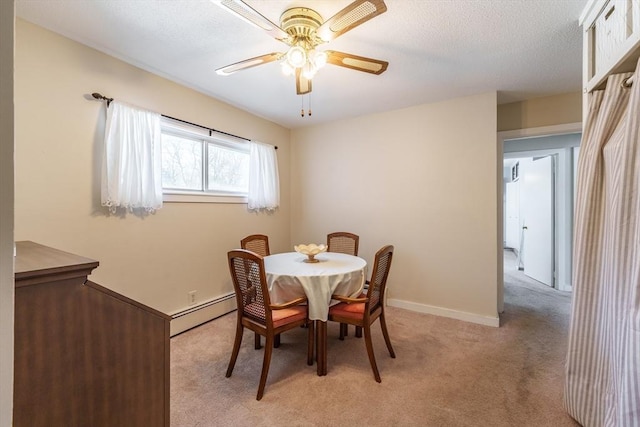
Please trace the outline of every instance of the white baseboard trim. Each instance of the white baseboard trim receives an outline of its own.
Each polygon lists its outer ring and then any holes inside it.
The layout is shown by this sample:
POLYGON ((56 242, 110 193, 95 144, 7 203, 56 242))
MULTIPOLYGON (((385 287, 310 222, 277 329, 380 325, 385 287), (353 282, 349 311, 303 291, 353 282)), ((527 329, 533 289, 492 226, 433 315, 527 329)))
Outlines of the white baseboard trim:
POLYGON ((208 300, 196 305, 188 307, 170 314, 172 318, 170 324, 170 336, 173 336, 223 315, 231 312, 237 309, 235 295, 233 292, 222 296, 208 300))
POLYGON ((566 292, 570 292, 572 291, 572 287, 571 283, 564 282, 560 282, 558 288, 558 290, 566 292))
MULTIPOLYGON (((172 318, 170 325, 170 336, 173 336, 233 311, 237 309, 234 292, 220 297, 208 300, 197 305, 188 307, 170 314, 172 318)), ((418 303, 395 299, 387 298, 387 305, 417 312, 445 317, 493 327, 499 327, 499 317, 495 317, 485 316, 418 303)))
POLYGON ((438 307, 401 300, 388 298, 387 301, 387 305, 422 313, 435 315, 469 322, 487 326, 498 327, 500 326, 500 320, 498 316, 494 317, 481 315, 438 307))

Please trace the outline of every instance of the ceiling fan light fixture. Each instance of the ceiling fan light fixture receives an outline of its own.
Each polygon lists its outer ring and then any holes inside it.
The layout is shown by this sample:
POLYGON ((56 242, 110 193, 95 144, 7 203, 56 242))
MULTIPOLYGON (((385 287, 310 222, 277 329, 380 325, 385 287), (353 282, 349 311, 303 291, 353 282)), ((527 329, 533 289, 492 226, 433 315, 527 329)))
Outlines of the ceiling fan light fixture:
POLYGON ((328 56, 326 52, 322 51, 316 51, 314 50, 309 53, 309 55, 315 66, 318 69, 322 68, 327 62, 327 58, 328 56))
POLYGON ((348 32, 387 10, 384 0, 350 0, 352 2, 326 21, 319 13, 306 7, 295 7, 285 10, 280 17, 280 25, 275 24, 248 4, 246 0, 210 0, 224 9, 262 29, 274 38, 288 46, 286 52, 275 52, 241 61, 215 70, 219 74, 226 75, 262 64, 277 61, 281 63, 281 69, 284 75, 295 74, 297 95, 308 95, 312 89, 312 79, 318 70, 327 63, 371 74, 382 74, 387 68, 389 62, 331 50, 316 51, 317 47, 348 32))
POLYGON ((291 67, 296 68, 300 68, 304 66, 307 61, 307 53, 302 47, 298 46, 292 46, 288 51, 286 55, 287 61, 291 67))

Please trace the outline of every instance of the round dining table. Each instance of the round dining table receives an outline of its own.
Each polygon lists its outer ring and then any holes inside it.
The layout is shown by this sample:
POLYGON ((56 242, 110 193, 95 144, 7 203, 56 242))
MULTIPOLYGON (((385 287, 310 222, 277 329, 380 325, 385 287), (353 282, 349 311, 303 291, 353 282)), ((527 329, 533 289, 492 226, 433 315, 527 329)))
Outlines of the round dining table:
POLYGON ((332 295, 336 294, 353 297, 359 296, 364 287, 367 263, 364 259, 346 254, 330 252, 321 253, 315 256, 316 262, 308 262, 307 256, 296 252, 290 252, 271 255, 264 257, 264 264, 271 302, 275 304, 283 303, 302 296, 306 297, 308 302, 309 318, 315 321, 316 331, 316 355, 318 367, 318 375, 326 375, 326 323, 332 295))

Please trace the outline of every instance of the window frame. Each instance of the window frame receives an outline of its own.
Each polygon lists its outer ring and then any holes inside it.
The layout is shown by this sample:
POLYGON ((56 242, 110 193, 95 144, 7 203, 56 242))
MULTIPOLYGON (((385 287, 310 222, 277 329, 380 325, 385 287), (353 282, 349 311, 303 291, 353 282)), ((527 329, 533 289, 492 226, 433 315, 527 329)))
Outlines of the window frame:
POLYGON ((250 141, 224 134, 195 125, 191 125, 165 117, 161 117, 161 133, 200 142, 202 151, 202 190, 179 189, 163 187, 163 201, 170 203, 174 202, 183 203, 231 203, 244 204, 248 203, 248 192, 243 192, 212 190, 208 190, 208 164, 209 144, 230 150, 250 154, 250 141))

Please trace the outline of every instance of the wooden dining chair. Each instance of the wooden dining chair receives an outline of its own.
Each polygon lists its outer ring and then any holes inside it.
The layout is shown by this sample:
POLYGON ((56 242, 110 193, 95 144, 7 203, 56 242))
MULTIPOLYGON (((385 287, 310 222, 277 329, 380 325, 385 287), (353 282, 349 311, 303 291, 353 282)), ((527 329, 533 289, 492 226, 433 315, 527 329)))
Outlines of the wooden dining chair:
POLYGON ((339 295, 333 295, 332 298, 341 302, 329 308, 328 320, 353 325, 360 327, 364 330, 364 338, 369 359, 376 381, 381 383, 381 380, 375 359, 371 336, 371 325, 376 319, 380 319, 380 323, 387 348, 391 357, 395 359, 395 354, 391 344, 385 320, 384 299, 386 288, 386 284, 393 256, 394 246, 388 245, 382 248, 376 253, 372 275, 367 293, 360 295, 357 299, 339 295))
POLYGON ((270 255, 269 244, 268 236, 261 234, 254 234, 246 237, 241 240, 241 248, 254 252, 264 257, 270 255))
POLYGON ((257 395, 257 401, 262 398, 264 391, 276 335, 303 325, 308 326, 307 361, 308 366, 313 364, 314 341, 314 323, 308 319, 307 305, 302 305, 307 299, 303 297, 281 304, 271 304, 262 256, 247 250, 233 250, 228 253, 228 261, 235 292, 237 305, 237 325, 233 349, 227 371, 226 378, 231 376, 238 356, 245 327, 266 338, 262 370, 257 395))
POLYGON ((347 232, 336 232, 327 234, 327 252, 334 252, 343 253, 355 256, 359 255, 358 254, 359 236, 355 234, 347 232))
MULTIPOLYGON (((270 254, 268 235, 258 234, 252 234, 240 240, 241 247, 242 249, 249 250, 261 256, 269 256, 270 254)), ((255 333, 254 340, 254 345, 255 349, 261 349, 261 337, 259 333, 255 333)), ((281 337, 277 336, 274 342, 275 348, 279 347, 280 343, 280 338, 281 337)))
MULTIPOLYGON (((327 234, 327 251, 341 253, 356 256, 358 255, 359 236, 355 234, 347 232, 335 232, 327 234)), ((343 340, 348 334, 348 324, 340 324, 340 339, 343 340)), ((360 335, 361 337, 361 330, 360 335)))

